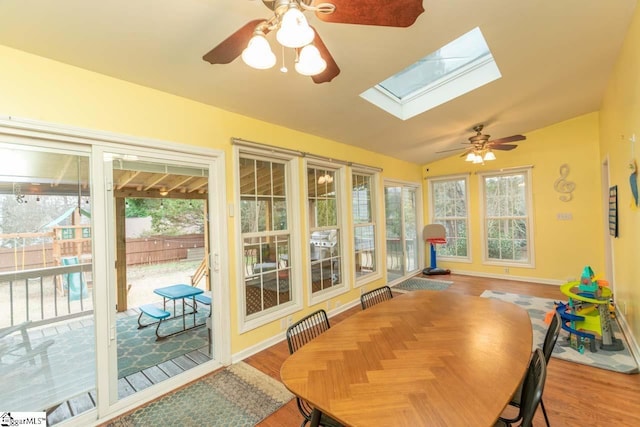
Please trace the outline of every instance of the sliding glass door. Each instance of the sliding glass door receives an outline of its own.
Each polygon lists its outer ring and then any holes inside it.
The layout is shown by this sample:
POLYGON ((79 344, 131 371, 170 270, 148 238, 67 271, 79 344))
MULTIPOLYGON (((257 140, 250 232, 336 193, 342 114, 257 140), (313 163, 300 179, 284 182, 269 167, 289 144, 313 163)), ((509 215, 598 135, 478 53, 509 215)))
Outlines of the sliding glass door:
POLYGON ((386 241, 386 254, 387 282, 391 283, 418 271, 422 242, 419 236, 418 229, 419 225, 418 220, 418 186, 403 184, 385 183, 384 191, 385 195, 386 241))

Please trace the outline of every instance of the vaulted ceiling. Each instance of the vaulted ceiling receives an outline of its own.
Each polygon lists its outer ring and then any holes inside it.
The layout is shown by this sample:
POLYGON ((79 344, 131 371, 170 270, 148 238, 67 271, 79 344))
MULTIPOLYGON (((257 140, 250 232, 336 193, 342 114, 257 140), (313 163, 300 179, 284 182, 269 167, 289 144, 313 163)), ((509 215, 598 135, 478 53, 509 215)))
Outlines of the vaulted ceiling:
POLYGON ((473 0, 423 0, 424 11, 408 29, 323 22, 308 11, 305 15, 333 56, 341 71, 330 83, 314 84, 311 79, 293 72, 293 53, 284 51, 284 63, 290 72, 279 71, 283 58, 272 34, 268 37, 278 59, 278 66, 268 70, 252 70, 239 58, 226 65, 211 65, 201 57, 250 20, 270 18, 272 12, 259 0, 114 0, 96 3, 83 0, 7 0, 0 3, 0 44, 219 107, 227 110, 413 162, 424 163, 446 156, 435 152, 457 147, 471 135, 474 124, 485 123, 485 132, 495 138, 527 132, 598 109, 607 82, 636 5, 636 0, 541 0, 537 1, 473 0), (502 74, 501 79, 406 121, 391 116, 361 98, 358 94, 477 26, 481 29, 502 74))

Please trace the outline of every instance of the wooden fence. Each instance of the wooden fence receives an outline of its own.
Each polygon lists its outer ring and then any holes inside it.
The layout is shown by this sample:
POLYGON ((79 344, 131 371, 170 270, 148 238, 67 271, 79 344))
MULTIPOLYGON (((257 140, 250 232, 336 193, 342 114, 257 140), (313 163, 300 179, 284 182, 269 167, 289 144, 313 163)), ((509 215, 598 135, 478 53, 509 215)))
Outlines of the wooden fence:
MULTIPOLYGON (((204 234, 192 234, 179 236, 155 236, 144 238, 136 238, 126 239, 127 265, 151 264, 182 260, 187 258, 189 249, 204 248, 204 234)), ((15 248, 0 248, 0 272, 19 271, 58 266, 54 258, 52 241, 28 245, 15 248)), ((61 256, 75 256, 75 248, 70 245, 67 249, 63 244, 61 256)), ((87 245, 85 253, 90 253, 90 245, 87 245)))

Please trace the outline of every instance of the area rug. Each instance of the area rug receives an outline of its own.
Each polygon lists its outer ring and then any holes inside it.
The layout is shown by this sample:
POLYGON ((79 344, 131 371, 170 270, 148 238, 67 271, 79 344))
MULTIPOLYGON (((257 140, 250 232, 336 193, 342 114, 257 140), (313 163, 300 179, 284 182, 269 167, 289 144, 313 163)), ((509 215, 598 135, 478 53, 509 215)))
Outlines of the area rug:
POLYGON ((253 426, 271 414, 294 397, 280 382, 241 361, 225 369, 212 374, 182 389, 167 395, 133 412, 110 423, 108 427, 165 426, 173 425, 188 426, 253 426))
POLYGON ((442 290, 446 289, 453 284, 453 282, 441 280, 427 279, 416 277, 412 277, 392 287, 393 291, 405 292, 419 290, 442 290))
MULTIPOLYGON (((614 335, 623 342, 625 348, 621 351, 608 351, 600 349, 594 353, 585 348, 584 355, 572 348, 569 342, 569 333, 562 329, 552 355, 553 357, 577 363, 628 374, 638 373, 638 366, 630 351, 627 343, 616 320, 612 320, 611 325, 614 335)), ((531 320, 533 331, 533 348, 542 346, 548 326, 543 320, 547 313, 555 310, 554 300, 523 295, 485 290, 480 297, 491 298, 510 302, 523 307, 528 313, 531 320)))
MULTIPOLYGON (((155 325, 138 330, 138 316, 124 316, 117 319, 118 378, 124 377, 147 368, 207 346, 208 345, 207 328, 203 326, 177 335, 172 336, 160 341, 156 341, 155 325)), ((164 335, 182 328, 182 317, 161 323, 160 333, 164 335)), ((205 324, 209 309, 199 309, 196 315, 196 324, 205 324)), ((186 320, 187 327, 193 323, 193 317, 188 315, 186 320)), ((143 324, 154 320, 143 315, 143 324)))

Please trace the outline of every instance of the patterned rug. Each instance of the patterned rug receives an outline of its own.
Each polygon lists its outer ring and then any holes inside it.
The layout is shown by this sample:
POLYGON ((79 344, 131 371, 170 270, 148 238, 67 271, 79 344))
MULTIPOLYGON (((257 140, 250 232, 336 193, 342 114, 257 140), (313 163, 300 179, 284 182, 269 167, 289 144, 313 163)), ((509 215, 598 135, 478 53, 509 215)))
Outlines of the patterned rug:
POLYGON ((391 287, 393 291, 404 292, 412 291, 417 290, 442 290, 446 289, 454 283, 451 281, 438 280, 430 279, 426 279, 417 277, 413 277, 391 287))
MULTIPOLYGON (((638 372, 638 366, 630 351, 627 343, 616 320, 612 320, 611 325, 615 337, 621 339, 625 347, 623 351, 607 351, 598 348, 597 352, 593 353, 586 349, 583 354, 572 348, 568 339, 569 333, 562 329, 552 355, 560 359, 613 371, 631 374, 638 372)), ((523 295, 485 290, 481 295, 483 297, 497 299, 514 303, 526 309, 530 317, 533 330, 533 348, 541 347, 548 327, 544 320, 545 315, 555 309, 554 300, 523 295)))
MULTIPOLYGON (((184 333, 169 337, 161 341, 156 341, 155 329, 156 324, 142 329, 138 329, 137 316, 126 316, 118 318, 117 325, 118 379, 198 349, 208 346, 207 327, 203 326, 184 333)), ((160 333, 164 335, 182 328, 182 317, 161 323, 160 333)), ((204 323, 208 314, 208 308, 199 308, 196 314, 196 324, 204 323)), ((186 323, 188 327, 193 321, 192 316, 187 316, 186 323)), ((143 315, 143 324, 152 320, 143 315)))
POLYGON ((110 423, 107 427, 165 426, 174 425, 199 427, 204 426, 254 426, 294 397, 281 383, 242 361, 225 369, 209 375, 187 387, 167 395, 137 410, 110 423))

